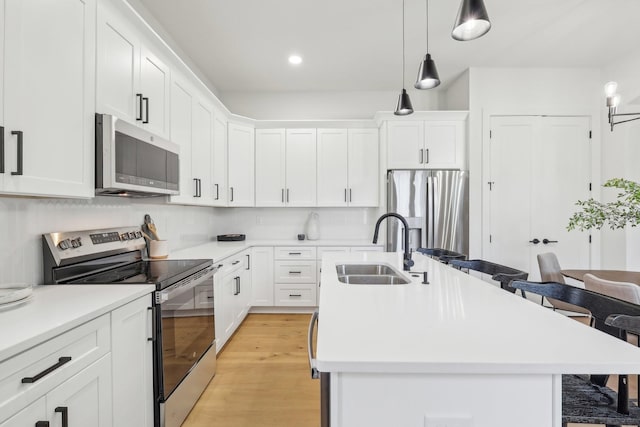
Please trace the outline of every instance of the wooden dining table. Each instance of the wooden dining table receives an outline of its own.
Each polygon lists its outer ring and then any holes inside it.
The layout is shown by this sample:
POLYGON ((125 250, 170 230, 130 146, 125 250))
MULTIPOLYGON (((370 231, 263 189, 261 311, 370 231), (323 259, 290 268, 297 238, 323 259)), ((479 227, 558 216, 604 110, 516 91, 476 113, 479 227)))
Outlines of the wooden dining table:
POLYGON ((597 277, 605 280, 621 282, 628 282, 640 285, 640 272, 633 271, 611 270, 593 270, 571 269, 566 270, 561 270, 561 272, 564 276, 572 278, 576 280, 583 281, 584 274, 591 274, 597 277))

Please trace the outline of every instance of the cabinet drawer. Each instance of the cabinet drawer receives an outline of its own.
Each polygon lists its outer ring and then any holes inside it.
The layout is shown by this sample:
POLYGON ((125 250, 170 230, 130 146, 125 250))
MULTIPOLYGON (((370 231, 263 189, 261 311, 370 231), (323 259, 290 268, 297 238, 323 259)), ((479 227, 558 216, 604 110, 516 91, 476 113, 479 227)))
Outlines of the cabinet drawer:
POLYGON ((343 247, 337 246, 335 247, 318 247, 317 250, 317 259, 320 260, 322 259, 323 255, 328 254, 343 254, 351 252, 349 247, 343 247))
POLYGON ((275 283, 316 283, 316 261, 276 261, 275 266, 275 283))
POLYGON ((351 248, 351 252, 355 253, 362 252, 383 252, 384 247, 380 246, 363 246, 361 247, 353 247, 351 248))
POLYGON ((223 266, 217 273, 221 276, 229 274, 240 270, 241 269, 247 269, 249 266, 248 250, 247 252, 243 252, 224 259, 217 264, 223 264, 223 266))
POLYGON ((316 288, 315 284, 294 284, 290 285, 282 284, 276 284, 275 294, 276 306, 316 306, 316 288))
POLYGON ((299 259, 316 260, 316 247, 275 247, 275 259, 290 260, 299 259))
POLYGON ((100 317, 53 338, 0 363, 0 413, 5 414, 15 413, 27 402, 33 401, 94 362, 110 351, 110 315, 106 314, 100 317))
POLYGON ((207 285, 201 285, 194 288, 195 296, 195 309, 208 309, 214 307, 214 293, 213 286, 207 285))

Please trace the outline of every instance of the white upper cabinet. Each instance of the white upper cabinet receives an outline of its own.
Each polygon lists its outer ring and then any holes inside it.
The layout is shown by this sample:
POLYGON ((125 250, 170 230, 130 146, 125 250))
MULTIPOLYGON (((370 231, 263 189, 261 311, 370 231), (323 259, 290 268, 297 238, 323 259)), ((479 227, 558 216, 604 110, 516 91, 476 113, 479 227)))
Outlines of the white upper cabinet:
POLYGON ((358 206, 363 207, 378 206, 378 174, 379 164, 378 129, 318 129, 318 206, 358 206))
POLYGON ((263 129, 256 132, 256 206, 316 206, 316 190, 315 186, 316 178, 316 129, 263 129))
POLYGON ((212 170, 211 174, 214 193, 212 206, 227 206, 227 125, 227 119, 220 111, 214 111, 213 134, 212 159, 212 170))
POLYGON ((197 182, 194 178, 192 168, 192 139, 193 105, 194 101, 190 88, 180 81, 175 78, 171 86, 171 134, 170 139, 180 146, 180 194, 176 196, 170 196, 171 203, 192 204, 197 203, 197 182))
POLYGON ((286 134, 286 180, 285 199, 287 206, 316 206, 316 129, 287 129, 286 134))
POLYGON ((228 123, 228 130, 228 205, 234 207, 242 206, 247 207, 255 205, 254 166, 254 129, 248 126, 232 123, 228 123))
POLYGON ((201 100, 196 100, 193 109, 193 131, 192 154, 192 169, 193 177, 196 179, 198 204, 205 205, 212 205, 216 192, 211 180, 211 174, 212 170, 211 166, 213 142, 213 108, 201 100))
POLYGON ((255 167, 256 179, 256 206, 284 206, 286 203, 285 197, 286 187, 285 170, 286 154, 286 133, 284 129, 262 129, 256 131, 255 157, 256 161, 255 167))
POLYGON ((450 120, 434 118, 433 120, 413 121, 404 120, 387 122, 387 139, 388 169, 438 169, 442 168, 459 169, 464 169, 465 165, 464 153, 465 143, 465 119, 455 120, 450 120))
POLYGON ((52 2, 43 0, 0 0, 0 21, 3 43, 0 47, 0 58, 3 71, 0 75, 2 90, 0 94, 0 132, 4 147, 0 153, 0 193, 68 197, 92 197, 94 193, 94 142, 95 28, 96 0, 69 0, 52 2))
POLYGON ((97 75, 97 111, 114 115, 122 119, 139 125, 163 137, 169 137, 169 119, 170 71, 167 65, 143 45, 135 28, 113 6, 109 6, 101 1, 98 6, 97 75))

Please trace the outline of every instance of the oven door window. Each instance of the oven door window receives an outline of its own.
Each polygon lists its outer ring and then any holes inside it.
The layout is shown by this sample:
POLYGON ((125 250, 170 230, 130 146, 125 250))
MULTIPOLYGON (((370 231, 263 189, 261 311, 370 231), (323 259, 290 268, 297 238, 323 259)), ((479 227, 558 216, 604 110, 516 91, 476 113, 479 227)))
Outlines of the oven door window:
POLYGON ((215 337, 213 302, 209 305, 198 302, 202 297, 202 289, 210 287, 213 292, 213 280, 211 279, 195 287, 189 287, 183 292, 172 292, 170 298, 160 303, 163 383, 163 394, 164 400, 168 397, 212 344, 215 337))

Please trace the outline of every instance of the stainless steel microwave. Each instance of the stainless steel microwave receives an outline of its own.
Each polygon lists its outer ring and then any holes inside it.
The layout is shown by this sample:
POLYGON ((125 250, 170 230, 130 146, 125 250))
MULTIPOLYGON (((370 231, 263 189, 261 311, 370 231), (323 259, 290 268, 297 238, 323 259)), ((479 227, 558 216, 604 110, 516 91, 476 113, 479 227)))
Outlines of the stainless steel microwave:
POLYGON ((96 195, 103 195, 146 197, 179 194, 179 146, 163 138, 153 134, 137 126, 107 114, 96 114, 95 130, 96 134, 96 195))

